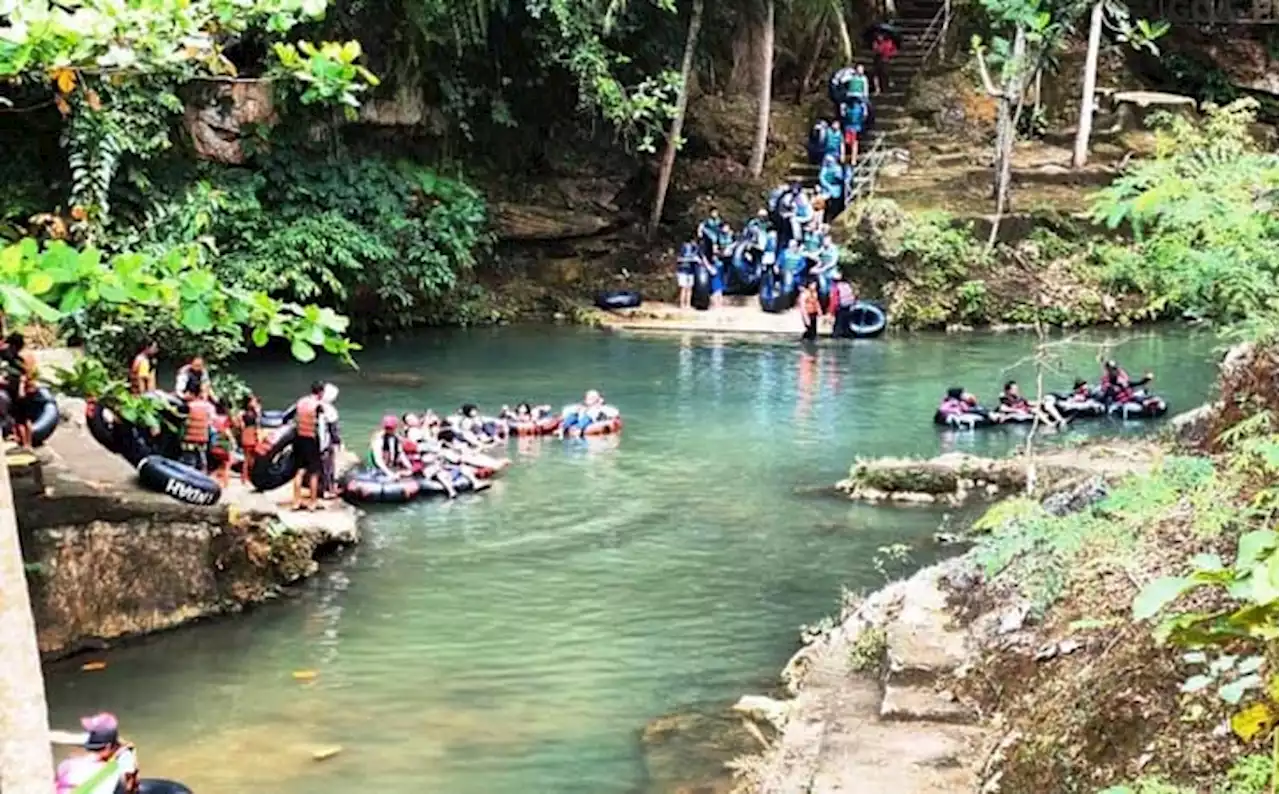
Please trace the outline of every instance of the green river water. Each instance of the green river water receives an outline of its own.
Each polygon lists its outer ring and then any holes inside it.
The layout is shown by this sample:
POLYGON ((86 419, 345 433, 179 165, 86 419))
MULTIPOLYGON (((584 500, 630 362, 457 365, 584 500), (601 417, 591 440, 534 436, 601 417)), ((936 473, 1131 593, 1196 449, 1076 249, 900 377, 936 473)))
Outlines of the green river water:
MULTIPOLYGON (((54 725, 70 728, 78 714, 106 708, 121 715, 127 736, 139 745, 144 774, 182 779, 200 794, 348 794, 359 791, 467 794, 602 794, 668 791, 715 768, 697 748, 647 747, 641 732, 655 717, 720 708, 745 692, 766 692, 795 646, 798 627, 834 610, 840 587, 873 588, 884 582, 873 561, 878 546, 910 544, 917 564, 937 556, 929 538, 942 519, 941 510, 861 507, 814 491, 843 477, 855 455, 931 455, 950 449, 1001 454, 1020 438, 1015 429, 948 435, 930 425, 932 411, 946 386, 963 385, 993 401, 1006 367, 1028 354, 1032 340, 1024 335, 901 336, 801 351, 793 341, 747 343, 705 336, 643 338, 534 326, 402 337, 362 352, 360 374, 280 363, 250 365, 243 371, 270 405, 284 405, 317 376, 331 376, 343 388, 339 402, 346 439, 362 447, 380 414, 430 406, 447 411, 470 399, 490 409, 527 398, 560 406, 594 386, 622 410, 626 423, 622 436, 577 443, 540 439, 511 444, 516 464, 484 495, 370 511, 362 546, 325 569, 297 598, 240 616, 127 644, 106 654, 106 670, 82 674, 75 660, 48 671, 54 725), (341 754, 317 764, 312 750, 341 744, 341 754), (293 679, 297 670, 317 671, 310 682, 293 679)), ((1213 374, 1214 336, 1167 329, 1128 334, 1116 354, 1131 371, 1156 370, 1156 388, 1178 412, 1201 401, 1213 374)), ((1065 435, 1150 432, 1154 424, 1081 423, 1065 435)), ((1071 348, 1068 372, 1095 375, 1094 350, 1071 348)), ((1030 386, 1033 374, 1024 366, 1012 374, 1030 386)))

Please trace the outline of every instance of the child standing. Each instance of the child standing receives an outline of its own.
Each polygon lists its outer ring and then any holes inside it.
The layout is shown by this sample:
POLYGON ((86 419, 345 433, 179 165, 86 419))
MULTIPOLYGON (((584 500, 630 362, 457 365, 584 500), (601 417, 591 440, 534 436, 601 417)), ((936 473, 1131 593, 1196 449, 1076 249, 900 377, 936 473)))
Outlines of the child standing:
POLYGON ((260 440, 261 410, 260 402, 255 394, 250 394, 242 401, 242 409, 237 418, 239 437, 243 458, 241 472, 241 482, 247 486, 250 482, 250 474, 256 455, 256 449, 260 440))

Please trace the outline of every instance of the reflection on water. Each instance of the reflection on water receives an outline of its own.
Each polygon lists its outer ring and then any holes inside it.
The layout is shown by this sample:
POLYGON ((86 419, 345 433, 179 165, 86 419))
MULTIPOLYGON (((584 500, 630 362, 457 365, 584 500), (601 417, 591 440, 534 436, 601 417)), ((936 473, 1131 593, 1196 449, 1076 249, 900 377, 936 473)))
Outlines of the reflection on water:
MULTIPOLYGON (((1019 441, 1016 430, 944 435, 930 424, 937 398, 955 383, 993 398, 1008 364, 1026 355, 1028 337, 911 337, 815 347, 694 336, 642 339, 567 330, 512 328, 415 336, 364 352, 361 373, 343 375, 342 410, 346 438, 364 439, 383 413, 427 405, 447 411, 468 400, 491 408, 528 399, 560 406, 596 386, 625 413, 623 435, 567 442, 529 437, 512 441, 513 466, 488 493, 370 512, 363 545, 304 588, 298 599, 208 626, 159 636, 109 653, 107 669, 91 675, 56 666, 48 681, 55 723, 69 726, 78 713, 105 708, 119 712, 148 772, 183 779, 201 793, 343 794, 371 789, 392 792, 627 794, 672 789, 684 762, 702 769, 713 718, 684 714, 692 703, 709 708, 768 685, 793 648, 797 627, 832 609, 841 584, 863 589, 880 584, 872 559, 878 546, 912 543, 921 561, 935 554, 927 539, 942 518, 940 511, 878 509, 795 492, 841 478, 855 455, 934 454, 946 448, 999 453, 1019 441), (697 726, 690 745, 643 741, 645 724, 662 715, 697 726), (319 764, 311 752, 337 745, 343 752, 319 764), (314 670, 314 681, 294 681, 294 670, 314 670)), ((1143 333, 1121 349, 1130 370, 1152 368, 1175 411, 1199 399, 1210 376, 1212 338, 1143 333)), ((320 369, 271 364, 244 371, 269 404, 282 404, 301 392, 320 369)), ((1100 421, 1074 429, 1066 437, 1121 429, 1100 421)), ((1088 350, 1072 362, 1085 375, 1096 367, 1088 350)))

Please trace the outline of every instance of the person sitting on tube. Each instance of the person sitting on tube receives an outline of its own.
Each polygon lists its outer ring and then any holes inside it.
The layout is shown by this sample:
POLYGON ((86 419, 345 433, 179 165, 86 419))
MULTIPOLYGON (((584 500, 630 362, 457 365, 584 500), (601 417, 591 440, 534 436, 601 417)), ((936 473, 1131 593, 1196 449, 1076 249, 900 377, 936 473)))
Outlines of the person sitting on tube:
POLYGON ((397 432, 398 424, 396 417, 389 415, 384 417, 380 427, 371 437, 369 458, 371 464, 389 478, 399 479, 412 473, 412 466, 405 452, 403 441, 397 432))

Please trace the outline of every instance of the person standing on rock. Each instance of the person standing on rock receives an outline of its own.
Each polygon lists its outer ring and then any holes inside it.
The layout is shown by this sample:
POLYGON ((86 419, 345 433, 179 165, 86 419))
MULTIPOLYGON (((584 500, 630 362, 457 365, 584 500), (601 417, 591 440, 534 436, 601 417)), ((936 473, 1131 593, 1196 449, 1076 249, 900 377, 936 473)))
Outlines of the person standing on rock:
POLYGON ((676 277, 678 296, 678 308, 683 311, 691 310, 691 301, 695 270, 701 261, 701 256, 697 242, 690 241, 683 244, 677 258, 676 267, 676 277))
POLYGON ((811 341, 816 340, 821 306, 816 283, 810 282, 802 288, 799 303, 805 327, 802 337, 803 341, 811 341))
POLYGON ((256 394, 249 394, 244 399, 241 410, 236 421, 242 453, 241 481, 247 488, 251 483, 250 475, 256 456, 257 446, 260 440, 262 406, 256 394))
POLYGON ((292 450, 299 468, 293 480, 293 497, 291 510, 304 510, 302 491, 305 482, 308 488, 306 509, 315 510, 319 507, 320 485, 323 464, 320 443, 320 426, 324 383, 317 381, 312 383, 310 392, 298 400, 295 406, 296 436, 292 450))
POLYGON ((143 344, 131 362, 129 372, 130 387, 133 394, 139 395, 156 390, 157 386, 154 360, 159 351, 159 346, 152 340, 148 339, 143 344))
POLYGON ((322 477, 321 487, 325 498, 333 498, 337 496, 336 462, 338 453, 342 447, 338 411, 335 406, 339 391, 335 385, 328 383, 324 388, 321 398, 320 442, 322 453, 322 477))
POLYGON ((215 420, 216 410, 213 404, 201 394, 187 392, 182 396, 186 402, 187 413, 181 449, 184 462, 202 472, 209 472, 209 455, 213 424, 215 420))

